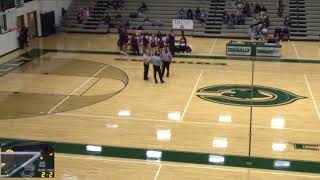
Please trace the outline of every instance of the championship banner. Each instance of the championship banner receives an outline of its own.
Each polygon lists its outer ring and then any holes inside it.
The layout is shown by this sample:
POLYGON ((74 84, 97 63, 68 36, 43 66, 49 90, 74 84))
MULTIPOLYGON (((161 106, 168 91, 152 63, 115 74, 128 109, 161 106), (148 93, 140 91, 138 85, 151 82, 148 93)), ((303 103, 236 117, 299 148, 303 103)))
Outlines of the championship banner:
POLYGON ((273 57, 280 57, 281 55, 281 48, 279 47, 265 47, 261 46, 263 47, 257 47, 256 50, 256 56, 273 57))
POLYGON ((172 22, 172 27, 173 29, 184 30, 193 30, 193 20, 177 19, 173 19, 172 22))
POLYGON ((249 46, 227 46, 226 53, 228 55, 244 56, 251 56, 251 52, 252 48, 249 46))

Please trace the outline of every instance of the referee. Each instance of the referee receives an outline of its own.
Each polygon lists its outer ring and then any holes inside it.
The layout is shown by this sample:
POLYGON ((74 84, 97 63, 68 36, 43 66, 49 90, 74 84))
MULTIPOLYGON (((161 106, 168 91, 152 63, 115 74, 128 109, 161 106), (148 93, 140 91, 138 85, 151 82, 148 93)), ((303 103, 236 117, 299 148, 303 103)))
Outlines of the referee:
POLYGON ((169 77, 169 73, 170 65, 172 61, 172 55, 170 51, 169 52, 168 47, 165 47, 165 49, 162 53, 161 58, 163 63, 162 64, 162 72, 161 74, 163 78, 166 69, 167 69, 167 73, 166 76, 169 77))
POLYGON ((151 57, 152 65, 153 63, 154 77, 155 83, 158 83, 158 81, 156 76, 157 72, 160 78, 161 83, 164 83, 164 81, 163 81, 160 67, 161 65, 161 61, 159 56, 159 52, 157 52, 151 57))
POLYGON ((144 80, 149 80, 148 74, 149 70, 150 56, 148 51, 147 53, 146 49, 143 54, 143 59, 144 73, 144 80))

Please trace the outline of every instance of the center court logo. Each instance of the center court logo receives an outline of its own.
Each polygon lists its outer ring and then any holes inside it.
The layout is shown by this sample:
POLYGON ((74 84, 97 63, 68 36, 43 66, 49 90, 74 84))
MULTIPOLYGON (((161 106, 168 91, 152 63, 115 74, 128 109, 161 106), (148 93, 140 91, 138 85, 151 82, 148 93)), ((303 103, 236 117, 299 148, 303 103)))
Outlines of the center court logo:
POLYGON ((264 107, 279 106, 289 104, 294 102, 297 100, 305 98, 306 97, 299 96, 287 91, 280 89, 270 87, 254 85, 253 88, 249 85, 217 85, 215 86, 210 86, 202 88, 197 91, 197 96, 207 101, 223 104, 237 106, 243 106, 264 107))

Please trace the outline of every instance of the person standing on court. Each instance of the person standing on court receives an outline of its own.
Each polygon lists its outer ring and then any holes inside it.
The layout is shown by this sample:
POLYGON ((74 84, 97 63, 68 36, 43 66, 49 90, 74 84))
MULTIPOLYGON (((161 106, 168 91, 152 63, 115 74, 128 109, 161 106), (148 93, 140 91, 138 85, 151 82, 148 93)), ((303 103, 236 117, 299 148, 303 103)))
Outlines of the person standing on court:
POLYGON ((174 55, 175 51, 174 53, 175 49, 175 37, 173 33, 173 30, 172 32, 168 34, 166 41, 167 44, 172 55, 174 55))
POLYGON ((143 53, 143 58, 144 74, 144 80, 149 80, 148 74, 149 70, 150 57, 150 53, 149 52, 145 50, 143 53))
POLYGON ((162 53, 161 57, 162 63, 162 70, 161 74, 163 78, 165 71, 166 69, 167 71, 167 72, 166 76, 169 77, 169 73, 170 65, 172 61, 172 55, 170 51, 169 52, 168 47, 165 47, 165 49, 162 53))
POLYGON ((161 65, 161 61, 160 57, 159 52, 154 52, 156 53, 152 56, 151 61, 153 65, 154 75, 155 84, 156 83, 158 83, 158 81, 156 76, 157 72, 160 78, 161 83, 164 83, 164 81, 163 81, 160 67, 161 65))
POLYGON ((131 39, 131 44, 130 42, 131 46, 132 54, 135 55, 139 55, 139 45, 138 40, 136 34, 132 34, 131 39))

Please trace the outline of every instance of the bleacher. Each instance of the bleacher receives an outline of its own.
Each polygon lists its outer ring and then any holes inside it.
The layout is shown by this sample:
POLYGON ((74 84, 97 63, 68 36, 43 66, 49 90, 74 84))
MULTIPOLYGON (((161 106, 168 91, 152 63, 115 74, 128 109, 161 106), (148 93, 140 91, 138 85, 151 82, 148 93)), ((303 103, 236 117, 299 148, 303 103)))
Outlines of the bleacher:
POLYGON ((110 30, 109 29, 108 25, 104 25, 103 21, 102 20, 103 15, 106 10, 105 3, 104 1, 90 0, 73 0, 68 10, 68 14, 66 18, 65 16, 62 22, 63 28, 64 31, 69 32, 74 32, 93 33, 106 33, 110 30), (92 8, 92 11, 89 16, 88 19, 79 24, 77 20, 77 14, 80 13, 80 10, 85 8, 92 8), (102 10, 103 14, 101 16, 101 12, 102 10))
MULTIPOLYGON (((129 32, 135 30, 141 25, 146 32, 154 33, 159 30, 165 34, 172 30, 172 19, 176 19, 178 10, 183 7, 186 12, 190 8, 194 12, 196 8, 205 9, 209 14, 209 18, 206 24, 201 24, 198 20, 194 20, 194 31, 185 31, 186 35, 202 36, 221 37, 248 38, 248 30, 253 21, 253 17, 245 17, 245 25, 237 25, 232 29, 227 28, 227 26, 223 24, 222 19, 224 11, 228 12, 232 11, 232 6, 224 0, 164 0, 160 1, 154 0, 125 0, 124 8, 119 11, 123 19, 116 18, 118 12, 112 8, 105 8, 106 0, 74 0, 68 10, 69 16, 64 19, 64 29, 68 32, 84 32, 103 33, 110 32, 117 33, 118 24, 123 24, 128 21, 130 25, 129 32), (85 8, 92 7, 93 11, 87 21, 83 22, 82 24, 78 24, 76 16, 80 8, 85 8), (130 18, 130 14, 134 14, 143 2, 147 4, 148 10, 134 18, 130 18), (103 25, 102 18, 107 11, 111 19, 111 26, 103 25), (149 22, 144 21, 147 17, 149 22)), ((269 33, 273 33, 274 30, 278 25, 283 26, 284 22, 284 18, 286 15, 290 16, 292 24, 290 35, 290 39, 306 39, 315 40, 319 39, 320 25, 320 1, 316 0, 284 0, 285 7, 282 17, 278 17, 278 0, 246 0, 246 1, 265 5, 267 9, 270 22, 269 33)), ((180 30, 174 33, 179 34, 180 30)))
MULTIPOLYGON (((267 1, 263 0, 246 0, 246 2, 252 3, 252 2, 261 4, 265 5, 265 6, 267 10, 267 15, 269 16, 270 24, 269 28, 269 33, 273 33, 275 28, 279 25, 283 26, 284 22, 284 18, 288 13, 288 1, 284 0, 285 7, 284 10, 283 15, 282 17, 278 17, 278 0, 271 0, 267 1)), ((236 25, 235 24, 234 29, 230 29, 225 25, 223 25, 221 36, 228 37, 239 37, 248 38, 249 36, 248 34, 249 30, 248 30, 253 21, 253 17, 249 17, 245 16, 245 24, 243 25, 236 25)), ((232 7, 231 4, 226 4, 226 11, 227 13, 232 11, 232 7)))
MULTIPOLYGON (((201 3, 201 0, 174 0, 176 1, 168 0, 163 0, 159 1, 155 0, 126 0, 124 9, 121 12, 122 16, 129 17, 130 14, 135 13, 137 9, 141 6, 142 2, 145 2, 148 8, 148 10, 141 14, 136 18, 129 18, 130 29, 137 29, 141 24, 146 32, 153 33, 157 32, 159 30, 164 33, 170 32, 172 28, 172 19, 176 19, 178 11, 182 7, 186 12, 189 8, 193 10, 193 15, 196 7, 200 7, 202 9, 208 10, 208 3, 206 2, 201 3), (149 22, 144 22, 145 18, 149 18, 149 22)), ((194 20, 194 31, 187 31, 184 33, 191 35, 202 34, 205 30, 205 25, 201 25, 201 24, 198 20, 194 20)), ((111 29, 112 32, 117 30, 111 29)))
POLYGON ((318 0, 290 0, 290 15, 293 23, 292 33, 291 33, 294 38, 298 39, 319 40, 320 28, 320 1, 318 0))

